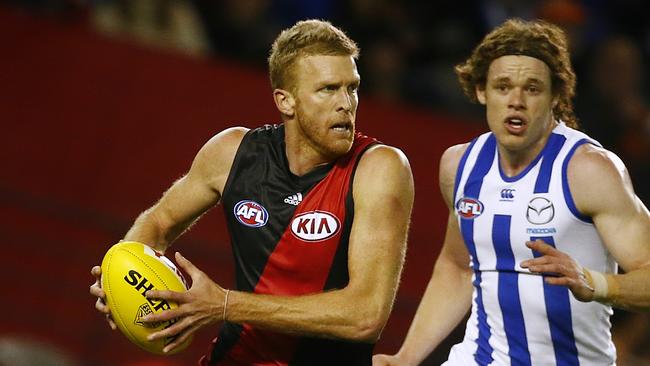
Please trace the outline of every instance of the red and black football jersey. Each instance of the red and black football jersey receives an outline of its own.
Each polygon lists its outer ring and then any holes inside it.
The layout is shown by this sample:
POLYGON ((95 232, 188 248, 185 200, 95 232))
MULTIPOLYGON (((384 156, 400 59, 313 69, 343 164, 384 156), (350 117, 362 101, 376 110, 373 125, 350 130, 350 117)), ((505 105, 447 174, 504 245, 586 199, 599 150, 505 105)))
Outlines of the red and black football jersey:
MULTIPOLYGON (((237 290, 265 294, 294 296, 317 293, 345 287, 348 282, 348 244, 354 213, 352 194, 353 177, 360 155, 377 140, 356 133, 351 151, 332 163, 318 167, 301 177, 291 173, 286 156, 283 125, 268 125, 248 132, 240 144, 223 193, 222 202, 231 239, 235 262, 237 290)), ((374 344, 294 336, 257 328, 248 324, 237 324, 226 322, 214 343, 210 354, 201 361, 203 365, 231 365, 235 364, 258 365, 370 365, 374 344)))

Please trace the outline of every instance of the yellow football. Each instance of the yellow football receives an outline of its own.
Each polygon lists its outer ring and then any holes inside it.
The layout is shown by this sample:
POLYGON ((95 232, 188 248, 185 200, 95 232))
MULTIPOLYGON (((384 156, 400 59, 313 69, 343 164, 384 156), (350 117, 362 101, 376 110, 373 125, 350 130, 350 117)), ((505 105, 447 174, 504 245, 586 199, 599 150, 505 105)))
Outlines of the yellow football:
MULTIPOLYGON (((144 349, 155 354, 163 354, 163 348, 174 340, 174 336, 152 341, 147 341, 147 336, 172 325, 175 320, 153 323, 144 323, 141 318, 149 314, 161 312, 168 309, 177 308, 177 304, 171 301, 146 299, 145 293, 151 289, 182 292, 187 290, 187 285, 181 273, 171 260, 153 250, 152 248, 142 243, 125 241, 118 243, 111 247, 105 255, 101 265, 102 275, 101 282, 113 319, 122 333, 132 342, 144 349)), ((170 353, 175 353, 187 347, 192 340, 190 338, 170 353)))

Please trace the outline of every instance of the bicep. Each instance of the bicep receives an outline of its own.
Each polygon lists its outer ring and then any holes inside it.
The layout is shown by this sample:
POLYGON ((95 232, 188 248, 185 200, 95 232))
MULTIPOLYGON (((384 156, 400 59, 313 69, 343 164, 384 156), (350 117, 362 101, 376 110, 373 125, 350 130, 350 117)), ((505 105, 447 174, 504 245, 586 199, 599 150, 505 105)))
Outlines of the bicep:
POLYGON ((156 219, 163 222, 159 223, 164 227, 174 227, 178 225, 187 226, 216 203, 219 198, 219 193, 206 184, 202 180, 195 177, 188 173, 177 181, 165 192, 160 200, 153 208, 156 219))
POLYGON ((219 201, 237 150, 241 141, 247 130, 240 128, 231 128, 216 135, 205 144, 197 154, 188 173, 178 180, 165 192, 160 200, 153 208, 158 220, 164 221, 161 225, 170 227, 181 226, 187 226, 219 201))
POLYGON ((624 270, 629 271, 645 266, 650 265, 650 216, 647 209, 635 195, 626 199, 627 204, 611 208, 598 214, 593 217, 594 223, 600 235, 609 251, 624 270))
POLYGON ((573 158, 569 165, 568 177, 571 191, 577 206, 580 211, 592 217, 597 230, 608 250, 619 264, 628 271, 650 264, 650 215, 647 209, 634 192, 628 173, 620 159, 611 153, 604 150, 588 146, 573 158))
POLYGON ((412 173, 405 156, 394 149, 383 146, 367 153, 359 164, 353 185, 354 204, 355 214, 349 244, 349 262, 350 287, 370 292, 386 302, 391 302, 395 293, 405 254, 407 235, 414 194, 412 173))

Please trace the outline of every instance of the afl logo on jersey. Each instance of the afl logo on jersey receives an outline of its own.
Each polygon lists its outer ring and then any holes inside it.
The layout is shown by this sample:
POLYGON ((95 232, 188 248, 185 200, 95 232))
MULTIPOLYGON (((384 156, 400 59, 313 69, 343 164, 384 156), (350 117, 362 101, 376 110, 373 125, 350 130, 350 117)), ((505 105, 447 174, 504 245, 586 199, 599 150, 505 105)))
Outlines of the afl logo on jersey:
POLYGON ((471 198, 462 198, 457 201, 456 205, 456 209, 461 218, 468 219, 473 219, 479 216, 483 213, 484 206, 479 200, 471 198))
POLYGON ((238 221, 244 225, 251 227, 261 227, 265 225, 268 221, 268 213, 266 209, 261 205, 256 202, 249 200, 242 200, 237 203, 234 207, 233 212, 238 221))
POLYGON ((312 242, 316 242, 323 241, 337 234, 341 225, 339 219, 331 213, 323 211, 310 211, 299 215, 294 218, 291 224, 291 230, 292 234, 303 241, 312 242))

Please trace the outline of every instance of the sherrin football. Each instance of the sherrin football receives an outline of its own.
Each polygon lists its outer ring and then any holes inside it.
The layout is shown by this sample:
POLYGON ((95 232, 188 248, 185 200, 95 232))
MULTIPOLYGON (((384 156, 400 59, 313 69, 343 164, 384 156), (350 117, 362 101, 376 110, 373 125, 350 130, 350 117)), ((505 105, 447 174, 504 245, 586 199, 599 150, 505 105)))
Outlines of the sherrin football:
MULTIPOLYGON (((145 350, 157 354, 163 354, 163 348, 175 339, 171 337, 148 341, 147 336, 172 325, 175 320, 153 323, 144 323, 140 319, 148 314, 160 312, 178 307, 176 303, 164 300, 152 300, 145 297, 146 292, 153 289, 160 290, 170 290, 180 292, 186 291, 187 285, 181 273, 171 260, 158 253, 148 246, 138 242, 125 241, 116 244, 110 248, 104 257, 101 266, 102 273, 101 284, 106 294, 106 299, 114 321, 119 329, 129 340, 145 350)), ((188 340, 169 353, 175 353, 187 347, 192 339, 188 340)))

